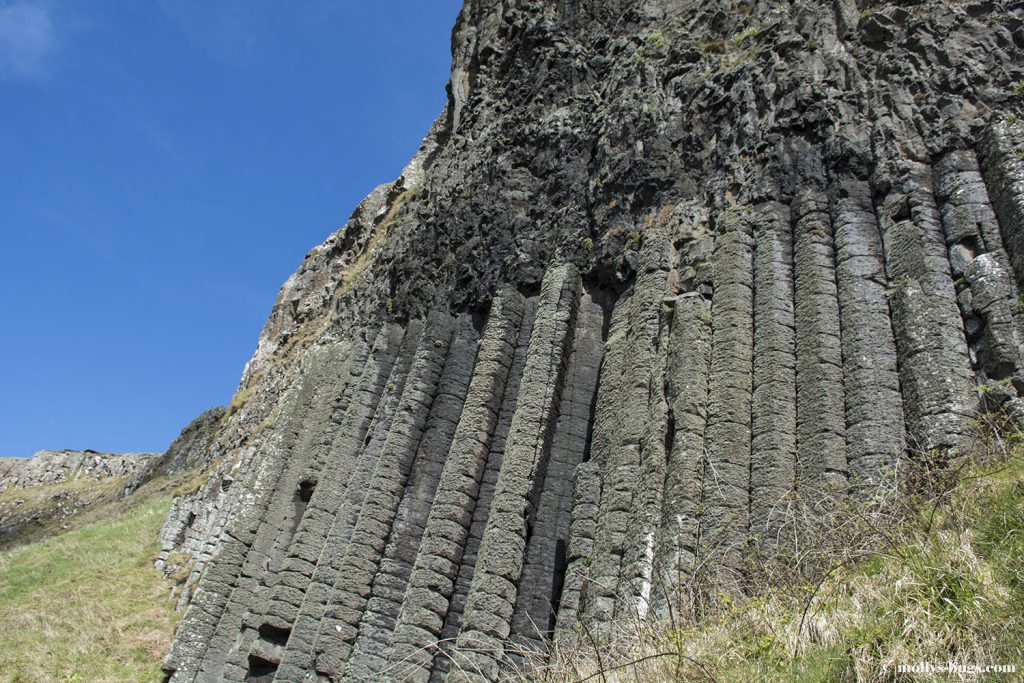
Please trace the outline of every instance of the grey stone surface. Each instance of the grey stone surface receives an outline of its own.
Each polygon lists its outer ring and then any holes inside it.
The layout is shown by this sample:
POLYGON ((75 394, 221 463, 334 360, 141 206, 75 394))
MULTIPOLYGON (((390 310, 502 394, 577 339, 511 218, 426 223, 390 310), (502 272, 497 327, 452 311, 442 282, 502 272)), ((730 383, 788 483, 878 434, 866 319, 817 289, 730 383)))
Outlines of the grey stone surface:
POLYGON ((785 519, 786 499, 793 491, 796 481, 796 355, 792 226, 788 208, 777 203, 768 203, 757 207, 754 219, 754 268, 753 353, 749 524, 754 543, 760 555, 769 554, 780 541, 779 535, 785 519))
POLYGON ((714 296, 712 302, 712 339, 706 436, 706 455, 703 476, 703 504, 701 512, 701 532, 698 551, 702 562, 710 561, 717 575, 715 579, 727 592, 739 591, 750 516, 754 318, 752 214, 747 210, 733 210, 719 217, 720 230, 714 254, 714 296))
POLYGON ((31 458, 0 458, 0 492, 63 482, 78 479, 128 478, 151 469, 160 456, 152 453, 126 454, 109 454, 92 451, 55 451, 46 450, 35 453, 31 458))
POLYGON ((399 179, 372 192, 342 228, 311 252, 282 289, 230 409, 198 424, 164 465, 209 467, 210 479, 199 492, 176 500, 162 534, 161 566, 193 567, 179 594, 187 613, 164 666, 175 680, 499 680, 544 659, 551 646, 570 647, 583 632, 611 637, 619 625, 686 613, 686 591, 715 595, 756 591, 749 563, 770 557, 787 537, 779 509, 796 496, 813 507, 895 485, 902 461, 963 444, 979 404, 1020 412, 1022 325, 1019 299, 1024 273, 1024 139, 1018 83, 1024 80, 1022 11, 1010 2, 924 2, 863 7, 854 2, 731 3, 466 0, 455 29, 448 105, 399 179))

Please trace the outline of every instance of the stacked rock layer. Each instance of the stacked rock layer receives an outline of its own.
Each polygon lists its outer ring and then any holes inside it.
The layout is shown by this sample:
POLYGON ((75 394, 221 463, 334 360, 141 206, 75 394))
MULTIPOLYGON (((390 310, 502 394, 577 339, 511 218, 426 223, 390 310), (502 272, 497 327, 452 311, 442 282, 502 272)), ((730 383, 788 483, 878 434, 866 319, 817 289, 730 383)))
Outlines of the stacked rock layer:
POLYGON ((964 445, 976 413, 998 404, 1016 411, 1023 384, 1020 289, 1024 279, 1024 131, 1016 117, 1024 97, 1024 10, 1009 2, 779 3, 666 0, 468 0, 455 30, 448 106, 399 182, 371 193, 344 228, 311 253, 282 291, 238 395, 211 448, 223 463, 203 492, 177 501, 163 532, 165 551, 191 553, 194 568, 181 600, 188 610, 164 665, 171 681, 497 679, 578 632, 663 617, 697 571, 720 592, 746 592, 750 563, 778 551, 791 501, 868 497, 893 486, 909 462, 964 445))

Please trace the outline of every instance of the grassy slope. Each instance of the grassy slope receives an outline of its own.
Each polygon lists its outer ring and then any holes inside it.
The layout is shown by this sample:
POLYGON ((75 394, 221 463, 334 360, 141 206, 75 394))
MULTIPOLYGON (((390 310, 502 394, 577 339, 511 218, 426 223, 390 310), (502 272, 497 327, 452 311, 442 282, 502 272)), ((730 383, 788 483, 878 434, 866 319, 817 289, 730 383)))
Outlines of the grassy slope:
POLYGON ((57 483, 11 490, 0 493, 0 518, 21 527, 16 536, 0 539, 0 552, 49 537, 78 526, 83 513, 91 508, 115 501, 128 480, 127 478, 112 478, 102 479, 80 478, 57 483))
POLYGON ((152 566, 158 550, 157 534, 169 507, 171 482, 165 481, 144 487, 125 502, 111 503, 85 513, 67 533, 0 554, 0 681, 138 681, 161 680, 159 665, 179 617, 168 594, 169 586, 152 566))

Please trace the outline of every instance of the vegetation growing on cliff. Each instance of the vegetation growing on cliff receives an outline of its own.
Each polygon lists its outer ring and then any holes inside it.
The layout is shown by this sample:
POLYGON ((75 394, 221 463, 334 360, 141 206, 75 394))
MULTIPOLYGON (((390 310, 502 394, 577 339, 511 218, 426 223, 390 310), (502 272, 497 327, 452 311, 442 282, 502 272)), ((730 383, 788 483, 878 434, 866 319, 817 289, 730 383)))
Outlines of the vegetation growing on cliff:
MULTIPOLYGON (((653 627, 619 624, 629 636, 611 642, 586 633, 575 650, 564 652, 543 672, 547 681, 754 681, 859 681, 918 680, 913 674, 896 674, 900 665, 968 666, 1009 665, 1024 666, 1024 436, 1017 431, 1007 436, 987 425, 974 458, 917 476, 917 490, 904 498, 909 501, 862 515, 851 509, 839 513, 806 544, 802 579, 780 573, 763 576, 769 589, 752 599, 722 599, 719 609, 698 623, 672 619, 653 627), (873 540, 872 546, 842 546, 854 536, 873 540)), ((994 673, 988 680, 1016 680, 1013 674, 994 673)), ((934 680, 936 675, 921 674, 919 680, 934 680)))

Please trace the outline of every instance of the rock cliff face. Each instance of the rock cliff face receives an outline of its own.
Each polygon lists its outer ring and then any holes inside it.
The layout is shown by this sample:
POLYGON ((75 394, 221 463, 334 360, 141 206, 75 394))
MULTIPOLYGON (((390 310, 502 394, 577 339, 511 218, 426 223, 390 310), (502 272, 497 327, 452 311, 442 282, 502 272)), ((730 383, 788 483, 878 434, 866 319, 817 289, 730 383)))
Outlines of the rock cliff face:
POLYGON ((195 566, 181 597, 188 610, 164 665, 172 681, 498 679, 525 652, 573 638, 582 624, 602 633, 625 621, 656 618, 672 607, 677 587, 700 570, 716 592, 745 591, 749 558, 770 556, 784 534, 782 508, 792 502, 867 496, 896 482, 907 461, 961 444, 984 401, 1015 408, 1022 385, 1020 288, 1024 275, 1024 11, 1014 2, 732 2, 724 0, 467 0, 454 31, 449 103, 399 181, 372 192, 342 229, 310 253, 282 290, 238 393, 205 456, 220 464, 202 492, 177 502, 164 530, 165 553, 188 552, 195 566))

